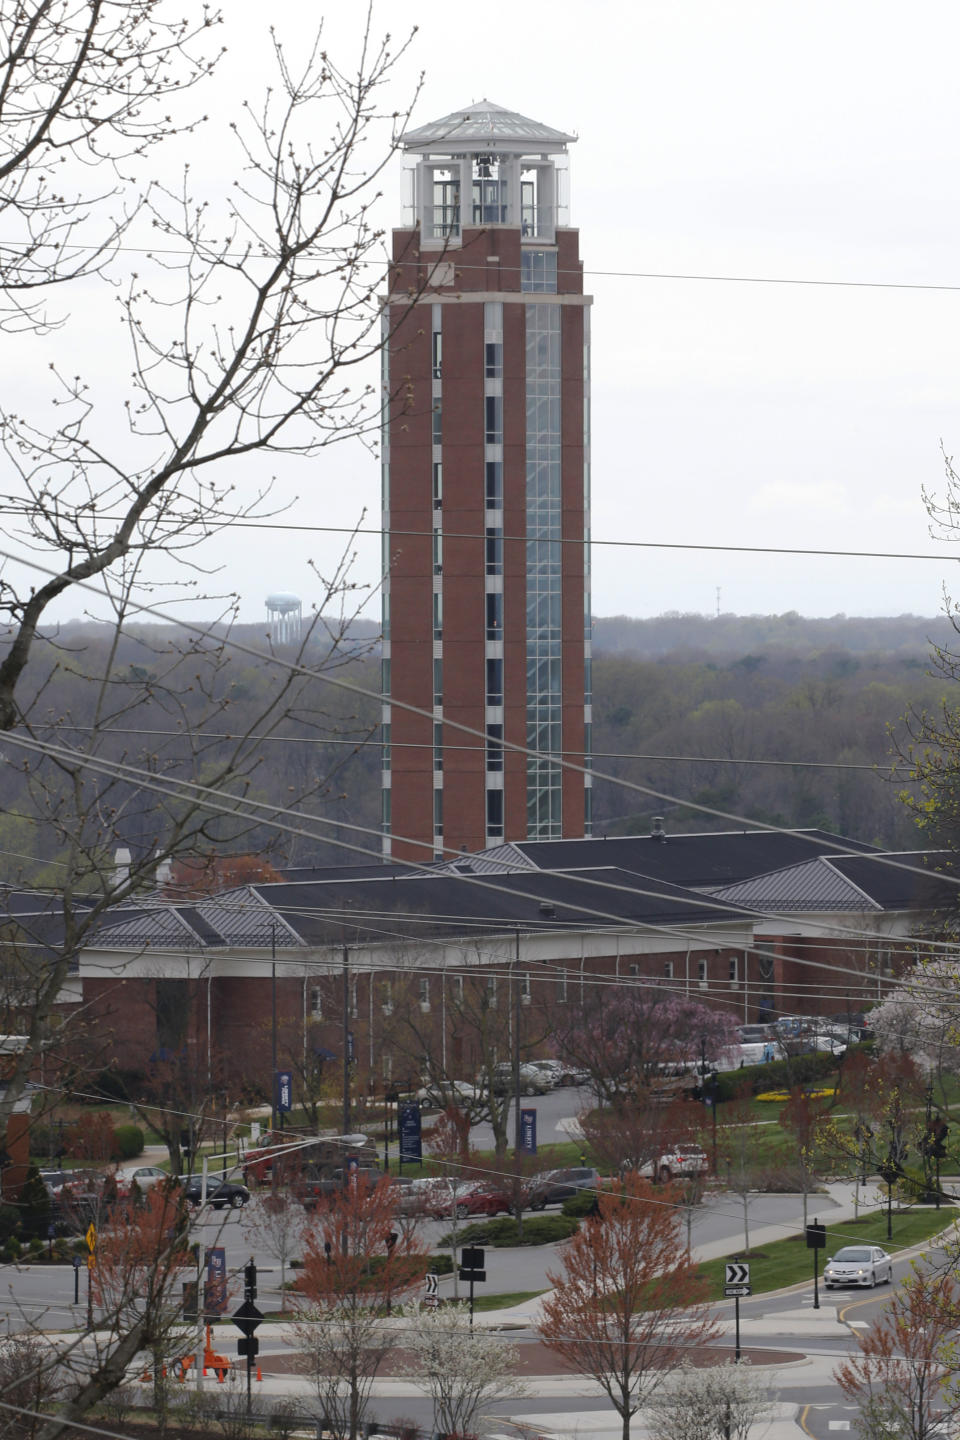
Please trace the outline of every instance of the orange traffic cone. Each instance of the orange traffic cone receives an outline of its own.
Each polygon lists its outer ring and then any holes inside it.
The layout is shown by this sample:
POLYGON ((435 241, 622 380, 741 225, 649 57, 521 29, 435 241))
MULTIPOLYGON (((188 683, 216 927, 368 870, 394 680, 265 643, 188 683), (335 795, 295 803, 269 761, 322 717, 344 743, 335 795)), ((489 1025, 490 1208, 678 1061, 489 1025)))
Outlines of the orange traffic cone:
POLYGON ((258 1383, 262 1383, 262 1374, 260 1365, 258 1362, 256 1373, 256 1379, 258 1383))

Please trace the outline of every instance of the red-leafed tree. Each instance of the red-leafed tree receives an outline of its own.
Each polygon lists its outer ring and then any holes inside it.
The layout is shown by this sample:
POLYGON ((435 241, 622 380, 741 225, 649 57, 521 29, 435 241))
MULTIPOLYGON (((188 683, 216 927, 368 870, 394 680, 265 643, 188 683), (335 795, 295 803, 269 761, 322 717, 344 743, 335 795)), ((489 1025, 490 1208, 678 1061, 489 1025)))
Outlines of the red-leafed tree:
POLYGON ((299 1316, 295 1329, 323 1408, 336 1434, 344 1440, 355 1440, 360 1432, 373 1381, 396 1341, 396 1332, 381 1323, 394 1301, 422 1281, 427 1265, 426 1248, 409 1232, 395 1228, 396 1190, 385 1176, 372 1188, 360 1179, 348 1185, 327 1207, 316 1211, 305 1236, 304 1265, 297 1282, 299 1316))
POLYGON ((845 1395, 859 1406, 858 1429, 865 1440, 883 1440, 892 1434, 907 1440, 928 1440, 943 1433, 942 1422, 960 1413, 960 1396, 957 1389, 958 1364, 954 1339, 960 1306, 960 1284, 951 1276, 916 1273, 904 1282, 880 1317, 869 1329, 855 1334, 860 1353, 840 1365, 834 1375, 845 1395))
POLYGON ((91 1401, 104 1397, 120 1382, 139 1351, 152 1353, 155 1379, 155 1406, 163 1417, 166 1401, 165 1371, 169 1360, 194 1348, 195 1331, 186 1331, 182 1321, 183 1280, 196 1278, 195 1260, 189 1249, 187 1208, 180 1187, 173 1184, 152 1188, 139 1204, 131 1201, 106 1207, 94 1222, 96 1237, 90 1281, 96 1321, 92 1342, 96 1359, 88 1379, 67 1407, 70 1418, 82 1416, 91 1401))
POLYGON ((539 1328, 544 1342, 572 1366, 597 1380, 621 1418, 623 1440, 629 1440, 631 1420, 666 1373, 676 1367, 695 1345, 714 1339, 719 1332, 704 1304, 707 1289, 686 1256, 678 1212, 671 1204, 670 1190, 656 1190, 634 1174, 599 1197, 599 1217, 586 1222, 563 1250, 563 1274, 547 1276, 556 1289, 543 1303, 543 1319, 539 1328))

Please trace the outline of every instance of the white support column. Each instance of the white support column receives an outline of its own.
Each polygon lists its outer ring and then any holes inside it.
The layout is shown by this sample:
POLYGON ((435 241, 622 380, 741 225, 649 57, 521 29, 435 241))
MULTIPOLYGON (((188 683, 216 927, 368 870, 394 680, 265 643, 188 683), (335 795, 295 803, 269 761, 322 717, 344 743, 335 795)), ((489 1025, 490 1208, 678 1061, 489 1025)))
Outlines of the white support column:
POLYGON ((459 161, 460 187, 459 207, 460 211, 460 231, 462 236, 463 229, 473 224, 473 156, 468 154, 461 157, 459 161))

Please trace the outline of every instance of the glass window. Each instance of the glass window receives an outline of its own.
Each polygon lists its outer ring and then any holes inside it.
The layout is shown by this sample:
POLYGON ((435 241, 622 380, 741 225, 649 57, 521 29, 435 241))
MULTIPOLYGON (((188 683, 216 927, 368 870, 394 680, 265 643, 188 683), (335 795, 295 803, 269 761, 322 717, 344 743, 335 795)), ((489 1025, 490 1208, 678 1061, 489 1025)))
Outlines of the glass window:
POLYGON ((391 677, 391 663, 389 658, 384 658, 381 662, 381 693, 385 695, 390 695, 391 677))
POLYGON ((487 993, 489 1004, 495 1007, 497 996, 497 978, 495 974, 490 974, 487 978, 487 993))
POLYGON ((386 771, 390 770, 391 766, 391 752, 390 741, 391 727, 389 723, 381 724, 382 746, 382 751, 381 768, 386 771))
POLYGON ((438 787, 434 789, 434 835, 439 836, 443 834, 443 790, 438 787))
POLYGON ((485 342, 485 378, 489 379, 502 378, 503 370, 503 348, 500 342, 485 342))
POLYGON ((667 960, 664 965, 664 975, 666 979, 674 979, 674 962, 671 960, 667 960))
POLYGON ((311 1017, 318 1020, 323 1018, 323 996, 321 988, 314 986, 311 990, 311 1017))
POLYGON ((708 968, 706 959, 700 959, 698 962, 698 979, 701 984, 706 984, 708 977, 708 968))
MULTIPOLYGON (((502 397, 498 395, 488 395, 484 397, 485 409, 485 444, 490 445, 499 445, 503 443, 503 406, 502 397)), ((436 439, 434 443, 440 443, 436 439)))
POLYGON ((419 990, 420 1004, 422 1009, 430 1009, 430 982, 429 977, 420 977, 419 982, 419 990))
POLYGON ((499 789, 489 789, 487 793, 487 833, 492 836, 502 835, 503 829, 503 791, 499 789))
POLYGON ((557 252, 553 250, 536 250, 524 249, 522 253, 521 290, 526 292, 557 293, 557 252))
POLYGON ((438 591, 433 591, 433 638, 436 640, 442 640, 442 594, 438 591))
POLYGON ((529 972, 521 972, 520 979, 520 994, 522 1002, 529 1004, 531 997, 531 978, 529 972))
POLYGON ((438 528, 434 528, 433 533, 433 572, 438 575, 442 573, 442 531, 438 528))
POLYGON ((502 470, 502 461, 487 461, 485 467, 485 499, 487 508, 501 508, 503 501, 502 470))
POLYGON ((438 461, 433 463, 433 502, 434 508, 441 509, 442 501, 442 462, 438 461))
POLYGON ((491 706, 499 706, 503 704, 503 660, 498 658, 491 658, 486 660, 486 705, 491 706))
POLYGON ((486 532, 486 575, 491 576, 503 575, 503 543, 502 530, 498 527, 487 527, 486 532))
POLYGON ((568 985, 566 975, 562 974, 558 979, 557 984, 557 1001, 562 1004, 567 1002, 568 996, 568 985))
POLYGON ((503 724, 495 723, 487 726, 487 740, 486 767, 488 771, 503 771, 503 724))
POLYGON ((486 639, 491 640, 500 640, 503 636, 503 592, 488 592, 485 597, 486 603, 486 639))
POLYGON ((442 372, 442 335, 440 329, 435 329, 432 333, 432 378, 440 380, 442 372))
POLYGON ((443 682, 442 678, 443 670, 443 663, 441 658, 435 656, 433 663, 434 705, 438 706, 442 704, 442 698, 443 682))
POLYGON ((392 793, 389 788, 381 789, 381 828, 385 833, 389 833, 391 825, 391 801, 392 793))
POLYGON ((433 726, 434 770, 438 771, 443 769, 443 729, 442 722, 435 722, 433 726))
POLYGON ((437 447, 442 446, 442 406, 440 400, 438 399, 434 401, 432 411, 432 444, 437 447))

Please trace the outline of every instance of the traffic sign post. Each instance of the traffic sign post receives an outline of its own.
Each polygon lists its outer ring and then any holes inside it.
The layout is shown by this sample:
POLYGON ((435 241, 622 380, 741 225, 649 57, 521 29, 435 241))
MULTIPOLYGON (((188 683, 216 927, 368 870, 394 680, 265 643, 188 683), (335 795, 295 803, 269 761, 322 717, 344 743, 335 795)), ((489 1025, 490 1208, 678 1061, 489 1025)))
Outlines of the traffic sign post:
POLYGON ((238 1343, 238 1355, 246 1357, 247 1389, 247 1413, 250 1414, 252 1409, 252 1374, 256 1356, 259 1351, 259 1342, 255 1335, 256 1330, 265 1318, 255 1304, 257 1289, 257 1267, 252 1258, 244 1268, 244 1302, 233 1315, 233 1321, 244 1337, 238 1343))
POLYGON ((95 1253, 97 1234, 96 1228, 91 1221, 86 1233, 85 1238, 88 1249, 87 1263, 88 1275, 87 1314, 87 1333, 93 1333, 93 1308, 92 1273, 95 1263, 95 1253))
POLYGON ((473 1326, 474 1306, 474 1283, 479 1282, 485 1282, 487 1277, 484 1267, 485 1251, 480 1247, 464 1247, 461 1252, 461 1264, 459 1270, 459 1279, 469 1282, 470 1325, 473 1326))
POLYGON ((740 1327, 740 1299, 752 1295, 752 1289, 750 1282, 750 1267, 748 1263, 737 1261, 725 1264, 725 1284, 724 1293, 726 1298, 734 1298, 735 1306, 735 1361, 739 1362, 741 1358, 740 1327))
POLYGON ((818 1252, 826 1247, 826 1227, 815 1219, 813 1223, 806 1226, 806 1242, 807 1248, 813 1250, 814 1272, 814 1297, 813 1308, 820 1308, 819 1295, 818 1252))

